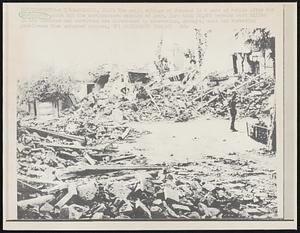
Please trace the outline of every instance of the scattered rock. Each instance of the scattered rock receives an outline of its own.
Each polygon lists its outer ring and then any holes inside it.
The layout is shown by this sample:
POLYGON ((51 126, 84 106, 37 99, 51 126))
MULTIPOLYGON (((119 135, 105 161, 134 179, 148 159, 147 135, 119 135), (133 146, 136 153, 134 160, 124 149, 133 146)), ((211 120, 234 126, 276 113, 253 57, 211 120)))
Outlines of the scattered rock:
POLYGON ((164 199, 168 202, 179 202, 179 195, 178 191, 170 187, 166 186, 164 189, 164 199))
POLYGON ((153 201, 153 205, 161 205, 162 204, 162 200, 161 199, 157 199, 153 201))
POLYGON ((152 218, 150 210, 139 200, 138 199, 135 203, 135 207, 136 211, 135 212, 135 216, 138 218, 150 218, 150 219, 152 218))
POLYGON ((176 210, 187 211, 191 211, 189 207, 184 205, 174 204, 172 204, 172 208, 176 210))
POLYGON ((200 219, 201 218, 199 214, 200 213, 194 212, 190 212, 192 213, 188 213, 187 216, 188 218, 193 219, 200 219))
POLYGON ((78 195, 82 200, 86 201, 90 201, 94 199, 98 190, 97 185, 94 181, 91 181, 87 183, 79 186, 77 187, 78 195))
POLYGON ((104 203, 101 203, 100 205, 95 208, 94 212, 103 212, 107 210, 107 208, 104 203))
POLYGON ((52 213, 50 212, 54 211, 54 206, 53 206, 50 204, 46 202, 46 203, 41 206, 39 210, 40 212, 44 214, 48 213, 52 213))
POLYGON ((115 182, 108 185, 110 186, 109 188, 109 192, 113 194, 119 198, 124 200, 127 199, 128 195, 133 191, 128 188, 126 183, 124 182, 115 182))
POLYGON ((103 212, 97 212, 94 214, 93 215, 91 219, 103 219, 104 215, 103 212))
POLYGON ((119 216, 115 217, 115 219, 131 219, 131 217, 124 214, 120 214, 119 216))
POLYGON ((215 189, 215 186, 212 184, 207 182, 201 187, 203 188, 207 190, 207 191, 211 191, 215 189))
POLYGON ((153 206, 150 208, 151 216, 154 218, 162 218, 164 217, 163 212, 161 208, 157 206, 153 206))
POLYGON ((128 216, 132 215, 133 211, 133 207, 130 201, 126 200, 125 202, 119 210, 119 212, 124 214, 126 215, 130 215, 128 216))
POLYGON ((209 215, 208 208, 205 204, 201 203, 198 204, 198 209, 199 213, 202 217, 204 215, 208 216, 209 215))
POLYGON ((72 220, 72 219, 76 220, 80 219, 80 218, 86 210, 84 207, 74 204, 73 204, 69 206, 64 206, 60 211, 59 218, 62 219, 68 219, 72 220))
POLYGON ((209 207, 208 209, 207 207, 207 215, 213 217, 217 216, 220 212, 220 210, 216 208, 209 207))
POLYGON ((152 194, 155 192, 153 184, 150 180, 146 179, 142 179, 138 184, 135 190, 135 192, 146 192, 152 194))
POLYGON ((169 207, 165 201, 163 201, 163 206, 165 207, 167 214, 171 217, 175 218, 179 218, 179 215, 178 215, 169 207))

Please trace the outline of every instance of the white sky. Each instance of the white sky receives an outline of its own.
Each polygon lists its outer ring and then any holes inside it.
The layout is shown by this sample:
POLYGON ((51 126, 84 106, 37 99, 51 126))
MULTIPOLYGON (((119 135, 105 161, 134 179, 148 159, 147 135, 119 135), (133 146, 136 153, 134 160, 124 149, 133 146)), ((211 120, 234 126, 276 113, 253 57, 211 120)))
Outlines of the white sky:
MULTIPOLYGON (((29 78, 40 73, 40 71, 50 67, 56 71, 63 71, 69 73, 75 78, 84 79, 88 76, 88 72, 94 69, 99 65, 105 63, 116 63, 130 68, 133 64, 138 67, 146 64, 153 63, 158 43, 163 36, 164 41, 164 50, 171 49, 175 42, 184 49, 193 47, 195 42, 194 30, 137 30, 118 31, 77 29, 68 30, 56 29, 49 30, 48 29, 26 29, 26 33, 22 33, 22 39, 18 45, 21 49, 18 58, 18 65, 20 78, 29 78)), ((220 71, 232 68, 232 62, 231 53, 238 47, 236 42, 233 37, 234 33, 233 29, 223 29, 218 27, 217 31, 213 29, 209 37, 205 61, 203 67, 203 73, 219 70, 220 71)))

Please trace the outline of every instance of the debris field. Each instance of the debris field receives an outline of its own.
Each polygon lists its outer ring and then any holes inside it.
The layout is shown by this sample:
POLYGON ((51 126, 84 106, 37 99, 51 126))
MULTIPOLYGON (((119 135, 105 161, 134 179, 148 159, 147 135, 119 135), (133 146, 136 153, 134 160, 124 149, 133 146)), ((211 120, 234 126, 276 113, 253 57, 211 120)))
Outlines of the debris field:
POLYGON ((269 80, 258 76, 241 81, 239 76, 234 83, 225 81, 219 85, 202 88, 196 85, 186 85, 169 82, 165 84, 155 82, 142 86, 133 100, 124 96, 111 95, 108 88, 104 88, 97 92, 93 92, 75 106, 65 110, 59 118, 41 121, 29 118, 18 118, 17 137, 18 184, 18 219, 25 219, 148 219, 175 219, 272 218, 277 216, 276 174, 275 170, 262 167, 252 159, 239 156, 238 152, 218 157, 211 155, 202 156, 198 161, 179 163, 174 162, 150 163, 147 157, 139 154, 124 153, 117 148, 119 143, 134 143, 136 139, 150 132, 139 132, 125 124, 132 121, 155 121, 168 120, 178 122, 184 122, 204 114, 213 117, 229 117, 226 102, 228 93, 238 89, 243 96, 239 108, 241 116, 257 115, 258 110, 261 114, 264 103, 261 96, 267 97, 271 94, 266 85, 273 85, 269 80))

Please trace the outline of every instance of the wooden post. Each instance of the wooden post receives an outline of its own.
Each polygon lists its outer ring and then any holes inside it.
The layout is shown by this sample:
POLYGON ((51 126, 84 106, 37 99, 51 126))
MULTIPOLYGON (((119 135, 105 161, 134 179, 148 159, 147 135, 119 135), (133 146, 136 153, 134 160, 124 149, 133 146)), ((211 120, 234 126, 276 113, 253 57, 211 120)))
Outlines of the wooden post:
POLYGON ((60 109, 59 100, 57 100, 57 115, 59 118, 60 114, 60 109))
POLYGON ((38 117, 37 116, 37 110, 36 99, 34 99, 33 106, 34 104, 33 108, 34 106, 34 118, 38 117))

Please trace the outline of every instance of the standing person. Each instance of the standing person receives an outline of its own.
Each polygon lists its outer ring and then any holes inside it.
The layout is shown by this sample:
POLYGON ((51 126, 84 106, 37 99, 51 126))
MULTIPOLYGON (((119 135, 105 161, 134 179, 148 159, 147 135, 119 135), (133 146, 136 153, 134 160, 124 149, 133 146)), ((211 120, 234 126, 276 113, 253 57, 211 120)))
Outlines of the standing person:
POLYGON ((229 102, 229 107, 231 118, 231 122, 230 129, 234 132, 236 132, 235 125, 234 127, 237 112, 236 107, 236 97, 237 93, 235 92, 234 91, 232 97, 229 102))
POLYGON ((274 91, 272 91, 270 96, 268 100, 268 105, 266 109, 267 110, 269 110, 270 114, 270 132, 268 136, 268 143, 267 145, 269 150, 272 151, 276 151, 276 114, 275 107, 276 109, 275 102, 275 98, 274 91))

